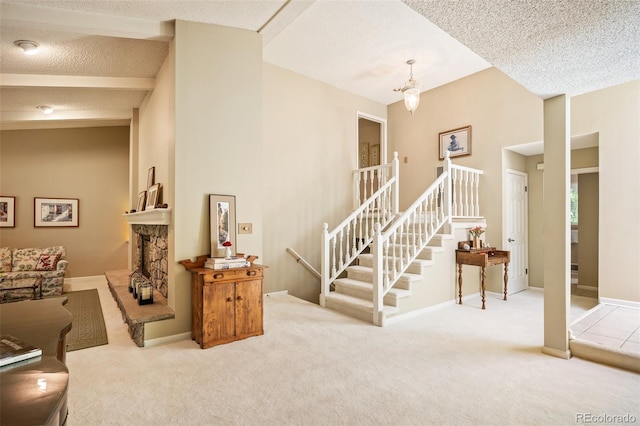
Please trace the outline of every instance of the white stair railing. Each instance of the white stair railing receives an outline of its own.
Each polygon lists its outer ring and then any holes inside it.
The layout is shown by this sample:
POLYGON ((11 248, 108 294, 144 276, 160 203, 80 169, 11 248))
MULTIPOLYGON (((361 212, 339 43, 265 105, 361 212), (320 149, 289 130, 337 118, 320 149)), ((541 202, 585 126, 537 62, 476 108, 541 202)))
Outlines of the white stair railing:
POLYGON ((398 176, 398 159, 396 151, 392 164, 366 168, 364 172, 357 171, 360 176, 367 174, 381 176, 385 175, 385 182, 377 182, 381 186, 364 201, 340 224, 330 232, 326 223, 323 226, 321 257, 321 287, 320 302, 321 306, 325 306, 325 295, 329 294, 331 284, 357 257, 371 242, 373 238, 375 225, 379 224, 383 227, 392 222, 398 212, 398 189, 399 185, 398 176), (371 174, 371 169, 375 169, 375 173, 371 174), (389 173, 383 171, 389 169, 389 173))
POLYGON ((383 226, 376 224, 373 242, 371 246, 373 258, 373 324, 384 326, 383 303, 384 295, 392 288, 401 276, 444 224, 450 229, 452 218, 471 217, 479 217, 479 204, 478 200, 479 180, 482 171, 466 167, 452 165, 447 151, 443 172, 428 189, 401 215, 382 233, 383 226))
MULTIPOLYGON (((383 186, 394 176, 393 167, 393 160, 391 163, 383 165, 369 167, 358 169, 353 171, 353 208, 356 209, 368 200, 377 190, 383 186)), ((394 153, 394 161, 396 158, 398 153, 394 153)))

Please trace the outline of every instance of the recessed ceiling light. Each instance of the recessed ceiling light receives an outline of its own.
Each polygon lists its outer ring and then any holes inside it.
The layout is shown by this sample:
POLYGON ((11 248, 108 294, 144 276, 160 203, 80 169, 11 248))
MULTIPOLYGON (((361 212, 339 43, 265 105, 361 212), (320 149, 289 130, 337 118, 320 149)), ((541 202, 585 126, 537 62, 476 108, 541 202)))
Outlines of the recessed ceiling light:
POLYGON ((53 112, 53 108, 49 106, 45 105, 40 105, 35 108, 39 109, 43 114, 50 114, 53 112))
POLYGON ((38 43, 28 40, 16 40, 13 44, 23 49, 24 53, 27 55, 33 55, 37 53, 38 51, 38 43))

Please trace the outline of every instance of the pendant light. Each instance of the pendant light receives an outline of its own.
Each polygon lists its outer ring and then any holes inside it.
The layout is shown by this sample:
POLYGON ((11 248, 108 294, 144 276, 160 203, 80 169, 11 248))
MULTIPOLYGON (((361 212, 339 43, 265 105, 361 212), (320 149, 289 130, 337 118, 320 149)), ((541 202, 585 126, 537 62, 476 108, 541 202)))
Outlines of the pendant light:
POLYGON ((417 109, 419 105, 420 99, 420 90, 417 82, 413 78, 412 67, 416 60, 411 59, 406 62, 410 67, 410 78, 406 83, 404 87, 394 89, 394 91, 401 91, 404 96, 404 102, 405 106, 409 112, 413 115, 417 109))

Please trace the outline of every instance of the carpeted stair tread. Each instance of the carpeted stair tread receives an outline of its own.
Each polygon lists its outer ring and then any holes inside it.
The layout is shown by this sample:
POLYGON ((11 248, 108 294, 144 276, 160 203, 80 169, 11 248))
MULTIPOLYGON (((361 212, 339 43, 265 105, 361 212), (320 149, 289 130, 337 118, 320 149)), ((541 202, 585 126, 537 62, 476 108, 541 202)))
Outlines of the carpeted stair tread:
MULTIPOLYGON (((335 292, 331 292, 326 298, 328 307, 335 308, 331 305, 340 305, 347 306, 371 314, 373 313, 373 302, 347 295, 335 292)), ((383 312, 387 315, 399 312, 398 309, 399 308, 387 305, 383 305, 383 312)))
MULTIPOLYGON (((357 297, 369 301, 373 300, 373 285, 369 282, 365 282, 348 278, 339 278, 334 281, 335 289, 335 293, 344 294, 353 297, 357 297)), ((384 304, 397 307, 398 299, 411 296, 412 292, 410 290, 391 288, 384 297, 384 304)))
MULTIPOLYGON (((372 267, 373 261, 373 255, 365 253, 359 255, 358 258, 360 266, 372 267)), ((416 258, 411 265, 419 269, 419 268, 433 265, 434 261, 430 259, 416 258)))

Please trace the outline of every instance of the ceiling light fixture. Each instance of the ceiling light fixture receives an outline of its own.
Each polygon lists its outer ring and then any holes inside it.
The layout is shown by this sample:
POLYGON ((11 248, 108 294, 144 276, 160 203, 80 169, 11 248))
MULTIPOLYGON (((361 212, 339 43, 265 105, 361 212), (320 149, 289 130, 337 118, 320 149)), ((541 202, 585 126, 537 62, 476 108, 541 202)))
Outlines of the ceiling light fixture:
POLYGON ((419 105, 420 99, 420 90, 417 86, 418 82, 413 79, 412 67, 416 60, 411 59, 406 62, 410 67, 410 78, 406 83, 404 87, 394 89, 394 91, 399 91, 403 92, 404 96, 404 102, 405 106, 409 112, 413 115, 417 109, 419 105))
POLYGON ((39 44, 33 41, 27 40, 16 40, 13 44, 23 49, 25 55, 33 55, 37 53, 39 44))
POLYGON ((52 113, 53 112, 53 108, 51 106, 43 105, 38 105, 40 106, 35 107, 40 110, 42 113, 47 115, 52 113))

